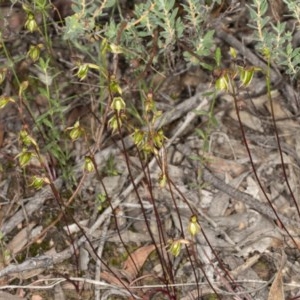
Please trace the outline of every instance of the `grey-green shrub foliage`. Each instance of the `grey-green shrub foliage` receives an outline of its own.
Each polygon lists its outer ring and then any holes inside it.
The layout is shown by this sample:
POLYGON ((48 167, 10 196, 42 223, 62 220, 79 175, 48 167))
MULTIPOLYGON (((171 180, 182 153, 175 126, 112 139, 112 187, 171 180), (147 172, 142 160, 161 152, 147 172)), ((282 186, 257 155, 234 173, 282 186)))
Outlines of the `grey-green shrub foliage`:
MULTIPOLYGON (((252 23, 248 25, 254 29, 254 37, 257 41, 257 48, 266 56, 270 56, 272 62, 284 68, 285 72, 293 78, 299 73, 300 63, 300 48, 293 48, 292 41, 292 32, 288 30, 286 22, 279 22, 275 23, 274 21, 270 23, 270 18, 267 14, 269 4, 267 0, 253 0, 251 5, 248 6, 252 23)), ((300 1, 288 0, 284 0, 288 8, 289 14, 291 16, 297 20, 296 28, 300 29, 300 1)))
MULTIPOLYGON (((102 17, 112 14, 112 10, 119 10, 119 15, 120 19, 117 23, 112 16, 107 22, 100 23, 98 33, 100 37, 107 38, 108 42, 112 44, 118 44, 118 51, 122 52, 129 59, 139 59, 146 62, 149 58, 154 47, 158 48, 157 54, 153 61, 155 63, 160 55, 165 55, 171 52, 179 40, 184 39, 195 53, 200 56, 205 56, 211 54, 211 46, 213 42, 214 30, 206 30, 204 25, 214 4, 220 1, 209 1, 189 0, 183 1, 167 0, 145 1, 135 5, 134 10, 130 18, 122 15, 122 10, 118 1, 94 1, 87 6, 83 6, 81 0, 75 0, 74 9, 75 15, 68 17, 66 21, 65 39, 71 39, 82 37, 87 32, 91 30, 95 27, 96 19, 101 20, 102 17), (178 12, 181 7, 184 12, 181 16, 178 12), (98 14, 93 13, 98 7, 98 14), (102 7, 101 11, 98 6, 102 7)), ((188 62, 193 62, 193 57, 187 53, 183 53, 185 58, 188 62)))
MULTIPOLYGON (((208 56, 212 54, 214 41, 214 30, 208 27, 210 12, 215 4, 220 4, 220 0, 209 1, 193 0, 178 1, 172 0, 146 0, 136 5, 129 17, 123 15, 124 11, 121 1, 114 0, 90 1, 75 0, 73 7, 75 14, 66 19, 66 29, 64 33, 65 39, 75 40, 83 37, 87 33, 97 29, 96 33, 101 38, 106 38, 109 44, 115 46, 112 51, 117 51, 124 54, 126 59, 138 59, 147 63, 155 47, 159 49, 153 59, 154 64, 160 56, 166 56, 174 50, 177 42, 183 40, 198 57, 208 56), (180 7, 184 13, 178 13, 180 7)), ((250 15, 250 25, 254 30, 254 38, 257 42, 257 49, 265 55, 272 53, 272 62, 280 66, 293 78, 299 73, 300 55, 300 49, 292 47, 292 33, 287 30, 285 22, 272 22, 267 14, 268 10, 268 0, 263 0, 247 1, 250 15)), ((300 26, 300 0, 284 0, 290 14, 297 22, 298 31, 300 26)), ((211 70, 212 67, 201 62, 186 50, 182 55, 186 61, 193 64, 199 64, 211 70)), ((222 18, 221 14, 218 18, 222 18)))

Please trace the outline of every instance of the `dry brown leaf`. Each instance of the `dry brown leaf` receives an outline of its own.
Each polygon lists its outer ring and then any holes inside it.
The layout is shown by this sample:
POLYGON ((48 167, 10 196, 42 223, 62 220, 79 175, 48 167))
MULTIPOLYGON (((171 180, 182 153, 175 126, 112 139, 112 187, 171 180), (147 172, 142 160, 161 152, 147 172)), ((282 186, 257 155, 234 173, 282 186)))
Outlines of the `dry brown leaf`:
POLYGON ((282 277, 282 270, 279 270, 276 275, 269 292, 268 299, 269 300, 283 300, 285 299, 284 295, 282 277))
POLYGON ((2 37, 5 39, 9 39, 19 33, 23 26, 26 20, 26 13, 19 7, 13 7, 10 4, 6 6, 2 5, 1 4, 0 13, 0 30, 2 33, 2 37))
POLYGON ((113 274, 106 272, 108 271, 103 271, 102 273, 101 271, 101 276, 100 276, 102 280, 104 280, 110 284, 119 286, 121 287, 128 286, 128 283, 123 280, 119 277, 118 276, 118 274, 116 274, 117 276, 116 276, 113 274), (122 284, 123 282, 123 286, 122 284))
POLYGON ((229 173, 230 174, 234 177, 236 177, 243 173, 246 169, 245 165, 236 162, 232 160, 223 159, 213 155, 204 152, 200 154, 206 159, 207 159, 207 165, 212 172, 221 174, 225 173, 229 173))
POLYGON ((34 223, 30 223, 25 227, 16 235, 14 237, 11 241, 7 246, 7 248, 12 254, 16 254, 26 245, 28 241, 29 235, 31 231, 36 224, 34 223))
MULTIPOLYGON (((242 121, 243 125, 244 125, 249 128, 262 133, 264 132, 264 129, 263 129, 261 120, 257 117, 253 115, 246 111, 240 111, 239 113, 241 121, 242 121)), ((238 118, 235 110, 231 110, 229 113, 229 116, 236 121, 238 121, 238 118)))
POLYGON ((246 179, 247 183, 247 187, 245 191, 244 192, 248 194, 249 194, 255 198, 260 200, 261 199, 260 194, 261 189, 260 188, 257 182, 250 176, 249 175, 246 179))
POLYGON ((155 245, 151 244, 153 245, 144 246, 140 248, 139 248, 131 254, 125 262, 124 265, 124 269, 128 275, 132 278, 136 278, 137 275, 143 265, 150 254, 155 248, 155 245))
POLYGON ((54 8, 53 13, 54 14, 53 16, 56 21, 60 21, 62 19, 66 18, 66 17, 71 15, 74 13, 72 9, 72 1, 70 0, 53 0, 55 1, 51 1, 53 5, 54 8))
POLYGON ((269 292, 268 299, 269 300, 285 300, 283 285, 282 276, 282 270, 286 261, 286 256, 283 252, 282 254, 281 264, 280 266, 275 277, 269 292))
POLYGON ((271 0, 273 1, 269 1, 270 9, 271 9, 271 13, 274 19, 278 22, 280 21, 284 11, 284 4, 282 0, 271 0))
MULTIPOLYGON (((42 300, 45 298, 43 298, 39 295, 38 294, 34 294, 33 296, 32 294, 31 300, 42 300)), ((55 300, 57 300, 56 298, 55 300)))

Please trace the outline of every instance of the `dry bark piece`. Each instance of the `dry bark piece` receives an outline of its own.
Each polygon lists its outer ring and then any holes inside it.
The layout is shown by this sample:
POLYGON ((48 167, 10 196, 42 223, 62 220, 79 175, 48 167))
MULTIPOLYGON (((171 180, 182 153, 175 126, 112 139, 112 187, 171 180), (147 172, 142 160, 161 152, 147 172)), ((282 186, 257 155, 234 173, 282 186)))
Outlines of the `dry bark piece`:
MULTIPOLYGON (((35 196, 27 198, 28 199, 23 199, 24 203, 26 203, 25 208, 26 212, 30 215, 32 214, 43 205, 46 200, 51 199, 54 197, 51 189, 50 186, 47 186, 43 188, 38 192, 37 192, 35 196)), ((5 235, 9 233, 19 224, 24 221, 25 218, 23 210, 20 210, 14 214, 11 218, 0 227, 0 231, 5 235)), ((57 179, 54 183, 57 190, 58 191, 59 191, 62 185, 62 181, 61 179, 57 179)))
MULTIPOLYGON (((257 211, 266 216, 272 220, 277 218, 272 209, 267 205, 258 201, 258 200, 254 198, 250 195, 242 192, 238 190, 227 184, 220 179, 216 176, 211 173, 208 169, 203 169, 202 173, 203 175, 203 179, 211 184, 221 191, 222 191, 233 197, 242 201, 251 208, 257 211)), ((277 214, 285 226, 289 226, 293 227, 294 226, 299 227, 299 222, 290 218, 286 217, 279 213, 277 214)))

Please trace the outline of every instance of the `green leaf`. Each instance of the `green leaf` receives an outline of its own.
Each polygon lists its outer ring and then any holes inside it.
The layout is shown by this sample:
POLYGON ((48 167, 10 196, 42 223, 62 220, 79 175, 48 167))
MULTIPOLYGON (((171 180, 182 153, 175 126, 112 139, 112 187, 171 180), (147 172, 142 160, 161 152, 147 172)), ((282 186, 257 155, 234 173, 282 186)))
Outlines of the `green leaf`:
POLYGON ((259 0, 260 5, 259 3, 261 15, 265 15, 268 9, 268 4, 267 0, 259 0))
POLYGON ((201 129, 197 128, 195 130, 198 135, 204 140, 208 139, 207 138, 207 133, 201 129))
POLYGON ((106 4, 105 5, 106 8, 109 8, 115 5, 116 4, 116 0, 107 0, 106 4))
POLYGON ((53 129, 53 122, 51 122, 48 118, 44 118, 40 121, 44 124, 42 125, 46 125, 49 129, 53 129))
POLYGON ((200 62, 200 65, 204 68, 210 71, 213 71, 214 67, 213 66, 208 64, 204 62, 200 62))
POLYGON ((212 126, 218 126, 218 123, 217 118, 216 118, 214 113, 212 113, 214 112, 210 113, 210 116, 209 121, 212 126))
POLYGON ((208 114, 208 112, 204 110, 196 110, 194 111, 197 115, 202 116, 207 116, 208 114))
POLYGON ((70 39, 68 40, 77 39, 84 34, 84 28, 81 22, 79 22, 79 15, 75 14, 71 16, 69 16, 65 18, 66 28, 64 32, 64 37, 63 37, 65 40, 70 39))
POLYGON ((222 56, 220 47, 217 47, 215 53, 215 57, 216 65, 219 67, 221 63, 221 60, 222 56))

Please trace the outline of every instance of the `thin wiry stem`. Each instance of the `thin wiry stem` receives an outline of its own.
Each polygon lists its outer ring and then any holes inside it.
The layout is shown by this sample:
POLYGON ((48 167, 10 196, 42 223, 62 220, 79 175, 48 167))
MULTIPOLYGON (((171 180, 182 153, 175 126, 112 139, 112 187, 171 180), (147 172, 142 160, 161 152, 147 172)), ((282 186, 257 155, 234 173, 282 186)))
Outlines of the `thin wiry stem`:
POLYGON ((240 110, 238 106, 238 102, 237 95, 235 89, 234 84, 232 84, 233 89, 232 94, 234 101, 235 109, 237 116, 240 128, 242 135, 243 142, 246 148, 252 169, 256 180, 264 196, 273 212, 276 217, 276 218, 282 227, 284 229, 295 245, 298 249, 298 246, 295 240, 286 227, 281 219, 281 218, 273 205, 271 200, 265 191, 257 173, 252 156, 252 155, 246 136, 244 126, 242 122, 240 114, 240 110))

